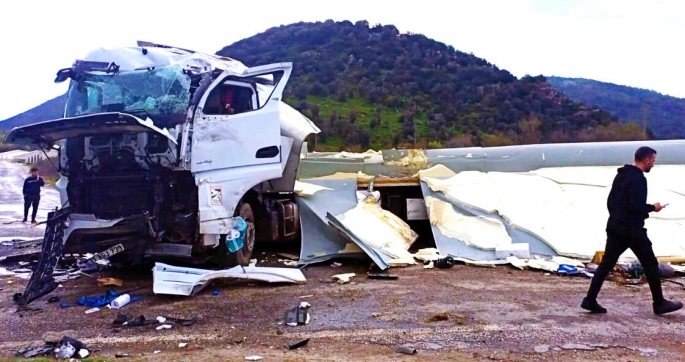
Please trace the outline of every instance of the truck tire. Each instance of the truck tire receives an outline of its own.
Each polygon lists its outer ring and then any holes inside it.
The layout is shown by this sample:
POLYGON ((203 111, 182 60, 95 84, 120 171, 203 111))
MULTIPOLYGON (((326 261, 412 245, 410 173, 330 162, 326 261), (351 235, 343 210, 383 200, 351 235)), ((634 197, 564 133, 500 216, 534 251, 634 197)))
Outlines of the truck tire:
POLYGON ((223 254, 221 259, 223 260, 222 265, 224 268, 228 268, 239 265, 249 265, 255 245, 255 220, 251 205, 246 202, 240 204, 236 213, 236 216, 240 216, 247 222, 247 228, 244 241, 244 246, 234 253, 230 253, 228 250, 225 242, 226 236, 222 235, 220 244, 217 251, 223 254))

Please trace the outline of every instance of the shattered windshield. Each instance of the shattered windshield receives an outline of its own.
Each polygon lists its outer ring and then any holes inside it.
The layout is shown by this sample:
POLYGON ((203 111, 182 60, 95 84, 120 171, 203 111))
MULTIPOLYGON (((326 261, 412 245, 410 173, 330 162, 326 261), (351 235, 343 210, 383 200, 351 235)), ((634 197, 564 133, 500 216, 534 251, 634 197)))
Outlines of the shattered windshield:
POLYGON ((146 111, 157 126, 167 127, 184 121, 190 97, 190 79, 179 65, 174 65, 150 70, 140 70, 120 73, 116 75, 106 74, 84 73, 71 82, 66 109, 66 117, 70 117, 105 112, 119 112, 146 111))

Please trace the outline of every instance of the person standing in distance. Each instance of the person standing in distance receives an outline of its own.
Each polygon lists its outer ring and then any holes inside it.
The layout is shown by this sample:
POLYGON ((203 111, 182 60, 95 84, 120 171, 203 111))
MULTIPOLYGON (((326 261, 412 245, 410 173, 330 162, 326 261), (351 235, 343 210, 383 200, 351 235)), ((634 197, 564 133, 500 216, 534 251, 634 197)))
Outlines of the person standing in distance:
POLYGON ((601 306, 596 300, 604 281, 608 274, 616 264, 620 255, 630 248, 634 253, 643 267, 651 292, 653 300, 653 312, 658 315, 673 312, 682 308, 682 302, 675 302, 667 300, 663 296, 657 259, 652 248, 652 244, 647 235, 647 231, 644 227, 644 220, 649 217, 649 212, 659 212, 665 207, 658 203, 651 205, 646 203, 647 197, 647 181, 643 173, 649 172, 656 162, 656 151, 649 147, 641 147, 636 150, 633 165, 626 165, 618 169, 607 202, 609 217, 606 228, 607 236, 605 252, 596 272, 593 277, 586 297, 582 300, 581 307, 593 313, 606 313, 607 309, 601 306))
POLYGON ((36 167, 30 169, 31 175, 25 179, 23 187, 24 205, 24 217, 22 222, 26 222, 30 206, 33 207, 32 214, 32 223, 37 223, 36 218, 38 208, 40 199, 40 188, 45 185, 44 180, 40 176, 36 167))

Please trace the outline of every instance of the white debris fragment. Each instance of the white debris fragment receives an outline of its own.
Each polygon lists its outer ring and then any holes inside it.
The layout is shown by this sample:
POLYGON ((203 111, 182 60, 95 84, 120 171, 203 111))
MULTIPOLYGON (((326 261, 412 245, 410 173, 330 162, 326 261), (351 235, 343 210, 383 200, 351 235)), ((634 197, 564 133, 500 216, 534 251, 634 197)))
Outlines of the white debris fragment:
POLYGON ((307 183, 296 180, 295 182, 294 191, 295 195, 303 197, 314 195, 317 192, 326 190, 327 191, 332 191, 332 189, 325 187, 320 186, 309 183, 307 183))
POLYGON ((333 279, 337 279, 339 284, 342 284, 347 283, 351 280, 349 279, 353 277, 357 274, 353 273, 346 273, 344 274, 339 274, 332 276, 333 279))
POLYGON ((262 356, 254 355, 250 355, 252 356, 247 356, 246 355, 245 360, 252 361, 257 361, 263 359, 263 357, 262 356))
POLYGON ((16 275, 16 273, 5 268, 0 268, 0 276, 12 276, 16 275))
POLYGON ((674 265, 669 263, 669 265, 673 268, 675 272, 681 273, 685 273, 685 266, 681 265, 674 265))
POLYGON ((408 258, 399 258, 397 259, 393 259, 388 261, 387 264, 391 267, 404 267, 410 265, 416 264, 412 257, 411 259, 408 258))
POLYGON ((559 265, 556 263, 551 261, 547 261, 543 259, 539 259, 535 258, 537 259, 530 259, 528 262, 528 266, 531 268, 547 271, 552 272, 557 272, 559 265))
POLYGON ((180 342, 179 344, 179 348, 184 348, 186 347, 188 343, 180 342))
POLYGON ((430 269, 434 268, 434 265, 433 261, 430 261, 430 262, 422 267, 425 269, 430 269))
POLYGON ((159 316, 155 319, 161 324, 164 324, 166 322, 166 318, 161 316, 159 316))
POLYGON ((518 257, 514 256, 510 256, 505 259, 511 264, 511 265, 519 269, 523 270, 528 267, 526 260, 519 259, 518 257))
POLYGON ((100 311, 100 308, 96 307, 89 309, 85 311, 85 314, 89 314, 94 313, 100 311))
POLYGON ((414 255, 413 253, 413 257, 421 261, 435 261, 441 258, 441 257, 437 248, 425 248, 418 250, 414 255))
POLYGON ((170 329, 173 327, 169 324, 163 324, 161 325, 157 327, 156 326, 156 330, 159 330, 157 331, 164 329, 170 329))
POLYGON ((560 256, 556 256, 552 258, 552 262, 553 262, 560 265, 565 264, 574 266, 578 268, 584 268, 585 265, 581 262, 577 260, 568 258, 560 256))

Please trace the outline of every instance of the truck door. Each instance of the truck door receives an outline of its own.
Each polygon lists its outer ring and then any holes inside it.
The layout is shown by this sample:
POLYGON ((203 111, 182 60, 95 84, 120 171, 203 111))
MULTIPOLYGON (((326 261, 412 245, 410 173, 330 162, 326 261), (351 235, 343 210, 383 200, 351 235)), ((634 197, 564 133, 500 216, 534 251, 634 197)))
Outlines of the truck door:
POLYGON ((212 83, 201 99, 194 121, 191 154, 191 171, 195 173, 199 172, 258 166, 261 170, 268 165, 280 168, 281 159, 289 155, 282 155, 279 105, 283 91, 292 71, 292 63, 280 63, 250 68, 241 73, 226 71, 212 83))

